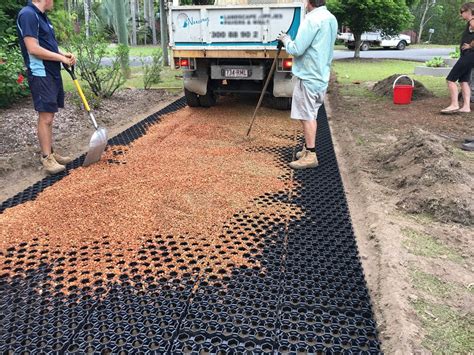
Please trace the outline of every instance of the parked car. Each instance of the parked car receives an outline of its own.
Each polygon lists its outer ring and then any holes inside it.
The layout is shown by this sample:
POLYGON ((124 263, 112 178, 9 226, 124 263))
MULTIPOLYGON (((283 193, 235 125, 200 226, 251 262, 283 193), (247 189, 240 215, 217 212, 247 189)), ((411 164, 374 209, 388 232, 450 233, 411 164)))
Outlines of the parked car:
MULTIPOLYGON (((383 34, 379 31, 373 32, 364 32, 361 37, 360 51, 366 51, 373 47, 394 48, 400 50, 404 50, 407 46, 411 44, 410 36, 405 35, 401 34, 393 36, 383 34)), ((346 33, 339 33, 337 38, 344 41, 345 46, 350 49, 355 49, 355 42, 353 34, 349 32, 346 33)))

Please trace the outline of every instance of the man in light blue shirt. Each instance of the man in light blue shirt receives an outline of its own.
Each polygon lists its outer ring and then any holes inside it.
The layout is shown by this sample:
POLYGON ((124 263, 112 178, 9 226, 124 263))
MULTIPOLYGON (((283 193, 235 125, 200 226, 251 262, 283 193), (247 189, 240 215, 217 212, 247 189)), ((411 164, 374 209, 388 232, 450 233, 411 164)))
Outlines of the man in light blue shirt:
POLYGON ((308 12, 293 41, 289 35, 282 33, 278 38, 284 45, 287 52, 294 56, 292 72, 295 77, 296 81, 292 102, 291 118, 301 121, 305 137, 305 148, 296 154, 297 160, 290 163, 290 167, 297 169, 315 168, 318 164, 315 147, 318 111, 324 101, 325 94, 329 83, 331 65, 338 26, 336 18, 325 7, 326 0, 308 0, 306 8, 308 12))

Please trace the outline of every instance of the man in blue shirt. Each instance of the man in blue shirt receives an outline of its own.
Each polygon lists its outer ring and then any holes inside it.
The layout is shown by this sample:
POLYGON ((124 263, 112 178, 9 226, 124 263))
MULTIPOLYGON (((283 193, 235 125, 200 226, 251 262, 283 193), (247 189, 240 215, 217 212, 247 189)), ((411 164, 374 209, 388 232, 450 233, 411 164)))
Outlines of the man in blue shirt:
POLYGON ((32 0, 19 13, 17 21, 17 32, 19 37, 21 50, 28 73, 28 80, 33 99, 35 110, 39 113, 38 126, 38 137, 42 153, 41 161, 46 172, 50 174, 54 174, 65 170, 65 165, 70 162, 72 158, 60 156, 57 152, 53 152, 52 143, 52 125, 54 116, 58 109, 64 107, 64 93, 61 75, 61 63, 71 66, 75 65, 76 59, 71 53, 63 53, 59 50, 53 27, 45 12, 53 8, 54 0, 32 0))
POLYGON ((303 127, 305 139, 305 148, 296 154, 297 160, 290 163, 290 167, 297 169, 315 168, 318 164, 315 147, 318 111, 323 103, 329 81, 331 65, 338 26, 336 18, 325 7, 326 0, 308 0, 307 7, 307 14, 293 42, 288 34, 283 33, 277 38, 285 45, 286 52, 294 56, 292 72, 296 79, 296 84, 293 94, 291 114, 291 118, 300 120, 303 127))

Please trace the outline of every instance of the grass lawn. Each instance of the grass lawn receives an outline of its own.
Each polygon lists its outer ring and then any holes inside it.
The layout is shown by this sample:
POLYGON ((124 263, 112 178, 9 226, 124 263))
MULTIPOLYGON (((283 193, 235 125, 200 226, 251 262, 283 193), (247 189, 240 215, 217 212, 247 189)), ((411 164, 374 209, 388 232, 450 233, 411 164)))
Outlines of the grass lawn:
POLYGON ((394 74, 405 74, 421 82, 428 90, 432 91, 438 97, 447 96, 446 82, 444 77, 421 76, 413 74, 415 66, 420 66, 419 62, 396 60, 353 60, 351 61, 346 60, 342 61, 334 61, 333 68, 337 75, 337 78, 340 83, 346 85, 346 89, 350 91, 353 95, 370 97, 373 94, 363 85, 353 83, 358 82, 362 83, 379 81, 394 74))

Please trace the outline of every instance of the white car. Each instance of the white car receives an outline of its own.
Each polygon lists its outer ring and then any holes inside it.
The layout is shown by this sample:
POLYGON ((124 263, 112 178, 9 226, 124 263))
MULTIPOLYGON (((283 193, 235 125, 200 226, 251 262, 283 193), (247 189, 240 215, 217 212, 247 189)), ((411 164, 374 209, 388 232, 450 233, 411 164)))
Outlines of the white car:
MULTIPOLYGON (((380 32, 376 31, 374 32, 364 32, 361 37, 361 41, 360 50, 363 51, 369 50, 372 47, 395 48, 399 50, 404 50, 407 46, 411 44, 411 37, 403 34, 392 36, 388 35, 384 35, 380 32)), ((355 49, 355 44, 354 37, 352 33, 347 32, 338 34, 337 38, 344 41, 345 46, 350 49, 355 49)))

